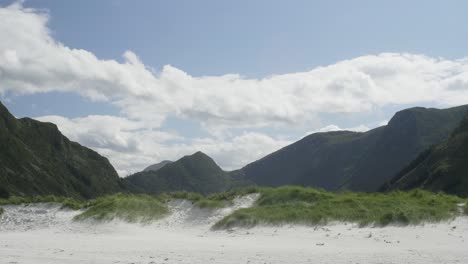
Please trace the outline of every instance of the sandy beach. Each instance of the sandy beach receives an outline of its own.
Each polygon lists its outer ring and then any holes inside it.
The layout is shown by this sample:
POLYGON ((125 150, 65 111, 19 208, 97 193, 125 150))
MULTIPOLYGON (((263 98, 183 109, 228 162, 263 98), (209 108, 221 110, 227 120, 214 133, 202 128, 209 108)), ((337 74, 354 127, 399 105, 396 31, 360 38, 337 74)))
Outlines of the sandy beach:
POLYGON ((252 203, 255 197, 248 197, 236 201, 232 207, 213 211, 194 208, 186 201, 176 201, 171 204, 172 215, 150 225, 130 224, 117 221, 102 223, 90 222, 78 223, 72 221, 73 216, 80 212, 60 210, 58 206, 45 204, 22 206, 7 206, 0 222, 0 263, 147 263, 316 263, 468 263, 468 217, 460 217, 449 222, 444 223, 402 227, 393 226, 382 228, 365 227, 361 228, 353 224, 338 223, 319 227, 301 226, 259 227, 248 229, 241 228, 222 231, 211 231, 210 226, 216 221, 236 208, 248 206, 252 203))

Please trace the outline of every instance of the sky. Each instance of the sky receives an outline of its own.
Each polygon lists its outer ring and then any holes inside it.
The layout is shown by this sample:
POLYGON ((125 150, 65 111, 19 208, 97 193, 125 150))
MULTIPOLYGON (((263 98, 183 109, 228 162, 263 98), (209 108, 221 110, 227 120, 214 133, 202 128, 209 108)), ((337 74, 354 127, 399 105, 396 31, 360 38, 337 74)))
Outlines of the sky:
POLYGON ((64 135, 108 157, 121 176, 126 176, 163 160, 174 160, 200 150, 211 156, 223 169, 230 170, 239 168, 311 133, 338 130, 365 131, 386 124, 396 111, 415 106, 444 108, 468 103, 468 28, 468 1, 250 1, 178 1, 132 1, 110 0, 53 1, 43 0, 17 2, 0 0, 0 99, 16 117, 31 117, 42 121, 55 123, 64 135))

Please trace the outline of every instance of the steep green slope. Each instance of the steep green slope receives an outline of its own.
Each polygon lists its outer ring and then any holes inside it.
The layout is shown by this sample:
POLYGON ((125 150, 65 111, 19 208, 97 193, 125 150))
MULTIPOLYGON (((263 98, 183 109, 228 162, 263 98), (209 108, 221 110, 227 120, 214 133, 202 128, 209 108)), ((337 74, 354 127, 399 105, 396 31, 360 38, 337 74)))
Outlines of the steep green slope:
POLYGON ((122 190, 121 181, 115 170, 106 158, 101 156, 96 152, 69 140, 63 136, 54 124, 41 122, 27 118, 17 119, 9 113, 7 109, 0 102, 0 197, 7 197, 11 195, 37 195, 52 194, 62 196, 81 198, 89 198, 122 190))
POLYGON ((231 181, 228 174, 221 169, 209 156, 201 152, 198 152, 192 155, 183 157, 177 161, 167 164, 156 171, 143 171, 134 174, 124 179, 128 184, 138 190, 148 193, 157 193, 177 191, 199 192, 205 194, 223 191, 230 187, 231 181))
POLYGON ((422 188, 434 191, 440 191, 465 197, 468 197, 468 116, 463 119, 460 125, 451 135, 448 139, 424 152, 407 167, 404 169, 383 188, 385 190, 422 188))
POLYGON ((446 109, 411 108, 398 112, 391 120, 388 125, 371 130, 365 133, 360 133, 345 131, 312 134, 299 141, 248 165, 241 169, 231 173, 235 177, 242 178, 262 186, 301 185, 318 187, 333 190, 348 189, 358 191, 375 191, 425 149, 432 145, 440 142, 446 138, 468 112, 468 105, 446 109))

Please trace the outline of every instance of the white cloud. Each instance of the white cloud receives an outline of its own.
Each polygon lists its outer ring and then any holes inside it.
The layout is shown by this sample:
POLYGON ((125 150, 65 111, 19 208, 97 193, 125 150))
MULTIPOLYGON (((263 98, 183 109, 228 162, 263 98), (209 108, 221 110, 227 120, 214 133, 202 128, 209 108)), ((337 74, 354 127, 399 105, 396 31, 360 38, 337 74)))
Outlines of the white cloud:
POLYGON ((43 116, 35 119, 45 122, 51 122, 57 124, 62 133, 71 139, 95 150, 109 159, 122 177, 131 173, 139 171, 149 165, 166 159, 175 160, 200 150, 212 157, 221 167, 228 170, 239 168, 254 160, 258 159, 292 142, 273 138, 263 134, 252 132, 226 138, 205 138, 185 139, 176 134, 144 128, 143 123, 118 117, 106 116, 91 116, 71 119, 60 116, 43 116))
MULTIPOLYGON (((320 113, 346 113, 372 111, 387 105, 430 103, 449 106, 468 102, 468 58, 453 60, 412 54, 388 53, 364 56, 303 72, 274 75, 259 79, 248 79, 236 74, 229 74, 221 76, 193 76, 181 70, 166 64, 157 74, 131 51, 124 52, 122 61, 100 59, 90 51, 68 47, 56 40, 48 27, 49 14, 15 4, 0 9, 0 95, 8 93, 19 95, 59 91, 75 93, 93 100, 110 102, 120 108, 122 116, 91 116, 75 119, 53 116, 40 118, 56 123, 67 136, 108 156, 122 175, 163 159, 176 159, 183 155, 200 150, 212 156, 225 168, 237 168, 285 145, 288 141, 252 131, 262 127, 275 127, 288 128, 308 125, 318 118, 320 113), (211 136, 197 139, 184 139, 175 133, 161 132, 161 126, 168 115, 172 115, 180 119, 198 122, 211 136), (230 134, 233 128, 247 131, 242 134, 230 134)), ((327 126, 323 131, 343 129, 337 126, 327 126)), ((366 131, 367 127, 361 126, 347 130, 366 131)))
POLYGON ((386 53, 359 57, 309 71, 271 76, 261 79, 246 79, 236 74, 195 77, 177 68, 167 65, 156 75, 131 51, 125 51, 123 63, 112 60, 101 60, 89 51, 67 47, 53 38, 47 25, 48 14, 16 4, 5 8, 0 8, 0 33, 2 37, 0 44, 0 92, 10 92, 21 94, 55 91, 69 91, 96 100, 107 100, 121 107, 123 113, 131 119, 145 120, 157 128, 169 113, 184 118, 199 121, 208 131, 225 130, 234 127, 247 128, 269 126, 286 126, 303 124, 321 112, 335 113, 368 111, 389 104, 411 104, 425 102, 437 102, 448 106, 468 102, 468 59, 452 60, 409 54, 386 53))
POLYGON ((316 131, 317 132, 321 132, 340 131, 345 131, 364 132, 365 132, 371 129, 370 128, 364 125, 360 125, 355 127, 347 128, 340 128, 339 126, 335 125, 328 125, 316 131))
MULTIPOLYGON (((346 131, 361 132, 365 132, 373 128, 371 128, 367 126, 362 124, 358 126, 346 128, 342 128, 337 125, 333 124, 331 124, 324 127, 314 130, 305 133, 304 137, 310 135, 310 134, 327 132, 336 131, 346 131)), ((384 122, 380 122, 378 126, 386 125, 386 122, 384 125, 384 122)))

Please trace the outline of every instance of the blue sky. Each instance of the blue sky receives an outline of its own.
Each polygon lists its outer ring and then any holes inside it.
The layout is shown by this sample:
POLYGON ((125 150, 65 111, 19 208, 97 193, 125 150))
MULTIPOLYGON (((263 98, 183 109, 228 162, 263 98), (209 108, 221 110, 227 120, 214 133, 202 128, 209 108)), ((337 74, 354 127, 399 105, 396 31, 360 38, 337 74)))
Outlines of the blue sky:
MULTIPOLYGON (((33 116, 45 121, 55 121, 66 135, 108 156, 121 174, 128 174, 159 160, 175 159, 198 148, 212 155, 224 168, 233 169, 297 139, 310 132, 325 130, 331 126, 361 130, 383 124, 398 110, 415 105, 445 107, 463 103, 466 81, 466 48, 468 44, 468 1, 196 1, 90 1, 39 1, 26 1, 13 11, 3 13, 3 17, 38 25, 37 46, 25 47, 23 52, 15 45, 27 38, 6 27, 3 36, 13 40, 0 48, 0 54, 14 51, 19 61, 30 62, 42 55, 63 66, 83 62, 75 50, 84 50, 97 58, 90 66, 107 73, 90 79, 80 68, 72 67, 76 71, 55 73, 52 62, 46 73, 37 80, 38 71, 27 75, 0 75, 8 85, 0 88, 2 101, 17 116, 33 116), (121 55, 130 50, 151 76, 137 84, 138 77, 116 81, 107 72, 112 72, 103 62, 113 60, 121 66, 129 61, 121 55), (105 117, 120 121, 121 127, 100 135, 93 134, 99 127, 87 127, 91 120, 105 117), (154 151, 148 150, 143 142, 129 142, 149 131, 153 134, 144 140, 157 140, 154 151), (154 100, 137 99, 150 88, 154 100), (338 96, 324 93, 336 86, 340 86, 338 96), (213 77, 208 80, 185 80, 184 73, 191 78, 213 77), (460 97, 453 94, 453 86, 461 86, 460 97), (380 77, 381 72, 392 72, 392 79, 380 77), (37 56, 28 57, 28 49, 38 51, 37 56), (362 88, 362 82, 371 83, 369 90, 362 88), (361 100, 362 96, 373 93, 372 99, 361 100), (122 86, 119 91, 112 92, 112 85, 122 86), (251 145, 242 148, 236 147, 239 142, 251 145), (53 39, 53 47, 43 46, 49 44, 47 38, 53 39), (298 96, 298 89, 305 89, 303 97, 298 96), (307 106, 307 97, 317 107, 307 106), (311 72, 311 77, 294 74, 311 72), (400 87, 404 90, 392 90, 387 87, 400 87), (59 45, 72 50, 70 54, 59 45), (231 79, 224 74, 236 74, 231 79), (67 57, 65 62, 58 60, 67 57)), ((0 0, 0 6, 7 10, 12 2, 0 0)), ((12 72, 4 59, 3 72, 12 72)), ((134 71, 123 67, 117 72, 134 71)))

